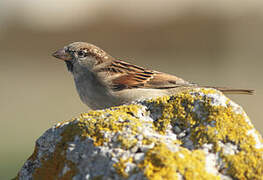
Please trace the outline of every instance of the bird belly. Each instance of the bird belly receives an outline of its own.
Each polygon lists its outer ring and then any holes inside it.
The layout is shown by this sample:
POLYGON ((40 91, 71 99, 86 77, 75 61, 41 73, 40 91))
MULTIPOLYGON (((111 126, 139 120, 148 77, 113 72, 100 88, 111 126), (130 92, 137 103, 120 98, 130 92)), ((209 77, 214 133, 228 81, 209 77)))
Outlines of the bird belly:
POLYGON ((150 99, 156 97, 168 95, 167 91, 162 90, 160 89, 156 89, 139 88, 135 89, 127 89, 119 91, 117 91, 113 93, 115 97, 117 97, 121 102, 126 103, 130 103, 134 101, 144 100, 146 99, 150 99))
POLYGON ((75 81, 76 88, 82 102, 87 105, 92 109, 96 110, 97 109, 103 109, 118 105, 120 105, 121 104, 118 99, 111 94, 105 87, 101 87, 102 85, 98 83, 94 82, 90 83, 80 83, 77 81, 75 81))

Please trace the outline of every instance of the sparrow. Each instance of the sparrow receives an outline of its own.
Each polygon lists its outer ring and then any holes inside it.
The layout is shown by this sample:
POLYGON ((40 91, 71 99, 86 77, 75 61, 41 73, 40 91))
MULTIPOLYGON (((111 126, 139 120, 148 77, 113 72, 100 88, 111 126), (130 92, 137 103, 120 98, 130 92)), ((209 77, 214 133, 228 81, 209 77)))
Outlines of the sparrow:
POLYGON ((197 84, 186 81, 176 76, 153 70, 150 70, 115 58, 100 48, 92 44, 84 42, 74 42, 57 51, 52 55, 57 58, 65 61, 68 71, 71 72, 74 78, 76 88, 82 102, 87 105, 92 109, 103 109, 119 105, 130 103, 134 101, 147 99, 159 96, 174 95, 183 89, 205 87, 210 88, 214 88, 225 93, 249 94, 253 94, 253 90, 243 89, 238 89, 204 86, 198 86, 197 84))

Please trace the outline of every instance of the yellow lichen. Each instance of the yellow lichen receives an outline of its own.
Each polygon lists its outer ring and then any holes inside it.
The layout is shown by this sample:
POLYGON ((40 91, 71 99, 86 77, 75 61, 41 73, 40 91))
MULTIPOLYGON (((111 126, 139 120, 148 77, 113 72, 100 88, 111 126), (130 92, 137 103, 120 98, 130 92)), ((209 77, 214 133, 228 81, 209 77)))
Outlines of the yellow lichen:
POLYGON ((236 153, 238 154, 232 155, 226 155, 228 156, 223 155, 224 159, 228 166, 228 172, 232 175, 237 179, 263 179, 263 169, 262 154, 262 150, 251 149, 251 150, 247 152, 246 150, 236 153))
POLYGON ((174 179, 178 179, 178 173, 182 175, 184 179, 188 180, 197 179, 219 179, 219 177, 213 175, 207 172, 205 168, 205 156, 203 152, 199 150, 192 151, 192 152, 186 149, 182 148, 177 152, 173 152, 166 147, 166 145, 160 143, 146 153, 146 156, 142 163, 138 166, 144 171, 144 175, 149 179, 154 180, 168 179, 166 180, 174 179))
POLYGON ((114 164, 113 165, 113 166, 116 170, 118 174, 119 174, 125 178, 129 177, 128 176, 127 172, 125 172, 127 162, 128 163, 132 163, 133 159, 131 158, 126 159, 120 158, 119 162, 118 162, 114 164))
MULTIPOLYGON (((166 129, 169 123, 179 125, 181 129, 191 128, 191 139, 197 147, 207 143, 213 144, 215 153, 224 150, 219 146, 219 142, 231 142, 237 145, 242 152, 235 155, 221 155, 225 162, 228 166, 231 176, 242 179, 246 178, 249 179, 261 179, 263 176, 263 162, 262 157, 263 149, 256 149, 255 145, 256 143, 254 138, 252 135, 248 135, 248 131, 254 128, 249 124, 247 123, 245 114, 240 114, 235 112, 230 104, 230 100, 228 98, 225 106, 216 106, 211 104, 211 98, 199 95, 195 90, 191 90, 180 93, 169 99, 158 98, 157 100, 151 100, 150 103, 154 103, 158 106, 162 106, 162 116, 155 123, 156 129, 163 133, 166 129), (194 102, 198 102, 199 109, 193 110, 194 106, 194 102), (196 111, 198 111, 204 119, 200 118, 196 111)), ((203 89, 200 91, 205 94, 209 94, 220 93, 216 91, 208 89, 209 90, 203 89)), ((260 142, 263 142, 260 137, 260 142)))
POLYGON ((129 149, 136 145, 138 141, 135 137, 124 137, 120 135, 119 135, 117 139, 118 139, 118 140, 121 144, 123 149, 129 149))
POLYGON ((94 145, 97 146, 103 145, 104 142, 108 142, 108 139, 104 137, 105 132, 112 132, 114 133, 122 131, 124 127, 130 127, 133 134, 137 131, 137 127, 142 125, 138 118, 134 117, 134 114, 137 114, 139 106, 137 105, 127 105, 123 106, 115 107, 110 109, 95 111, 89 111, 91 112, 81 114, 80 117, 72 121, 73 123, 70 124, 64 132, 62 136, 66 137, 66 135, 68 140, 73 140, 74 136, 77 135, 83 138, 90 137, 94 140, 94 145))

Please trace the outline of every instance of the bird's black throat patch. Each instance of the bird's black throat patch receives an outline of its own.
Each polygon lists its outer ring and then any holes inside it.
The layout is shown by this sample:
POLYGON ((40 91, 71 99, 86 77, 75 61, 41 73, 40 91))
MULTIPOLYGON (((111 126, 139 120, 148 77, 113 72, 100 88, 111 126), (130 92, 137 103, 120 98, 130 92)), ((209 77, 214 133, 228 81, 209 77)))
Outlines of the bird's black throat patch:
POLYGON ((65 61, 65 62, 67 66, 68 71, 72 72, 73 70, 73 63, 70 61, 65 61))

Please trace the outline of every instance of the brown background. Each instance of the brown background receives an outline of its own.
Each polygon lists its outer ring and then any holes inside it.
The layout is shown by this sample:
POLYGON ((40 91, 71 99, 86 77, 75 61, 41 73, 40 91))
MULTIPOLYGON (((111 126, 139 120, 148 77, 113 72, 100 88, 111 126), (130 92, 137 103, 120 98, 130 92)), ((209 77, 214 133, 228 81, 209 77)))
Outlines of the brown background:
POLYGON ((9 179, 15 175, 26 159, 33 152, 34 142, 43 132, 61 120, 67 120, 89 109, 81 103, 76 92, 71 75, 67 71, 63 62, 49 56, 57 49, 73 41, 86 41, 98 45, 114 56, 145 67, 178 75, 184 79, 204 85, 226 86, 240 88, 251 88, 256 90, 256 96, 235 95, 229 97, 242 106, 248 114, 256 128, 263 134, 263 125, 260 114, 263 94, 262 73, 263 63, 263 33, 263 3, 256 1, 228 1, 216 0, 212 2, 203 0, 193 1, 159 1, 155 0, 151 1, 141 0, 128 1, 114 0, 110 2, 101 0, 97 1, 67 0, 62 3, 58 1, 44 0, 35 1, 31 0, 11 1, 3 0, 0 4, 0 84, 0 112, 1 116, 0 137, 1 144, 0 153, 0 179, 9 179))

